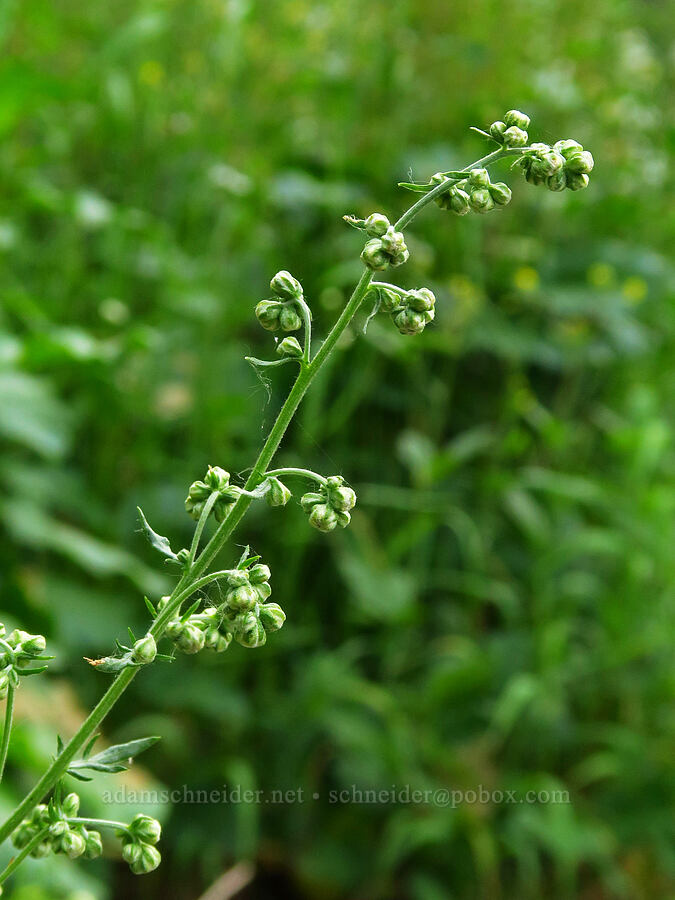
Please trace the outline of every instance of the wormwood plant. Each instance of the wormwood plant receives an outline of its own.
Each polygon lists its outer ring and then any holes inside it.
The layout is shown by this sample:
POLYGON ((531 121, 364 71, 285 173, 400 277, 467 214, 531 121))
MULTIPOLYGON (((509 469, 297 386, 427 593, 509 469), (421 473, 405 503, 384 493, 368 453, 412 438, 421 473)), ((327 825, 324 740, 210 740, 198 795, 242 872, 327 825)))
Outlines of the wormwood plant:
MULTIPOLYGON (((177 652, 193 654, 205 649, 223 653, 233 640, 245 648, 258 648, 285 623, 285 612, 270 600, 270 568, 247 548, 232 568, 214 569, 214 562, 253 502, 263 500, 271 507, 285 507, 293 495, 286 482, 308 484, 299 501, 311 525, 323 533, 348 525, 357 495, 340 474, 326 476, 303 468, 271 468, 272 460, 308 388, 363 304, 369 307, 368 321, 379 312, 387 314, 402 335, 420 334, 434 318, 436 299, 430 288, 405 288, 375 279, 375 273, 404 264, 409 256, 403 231, 430 202, 459 216, 496 210, 509 204, 512 192, 504 182, 493 182, 487 168, 512 156, 528 182, 556 191, 585 189, 594 164, 592 155, 574 140, 562 140, 552 145, 528 142, 529 116, 513 109, 486 130, 473 129, 498 146, 492 152, 463 169, 436 173, 427 184, 401 183, 401 187, 423 195, 393 224, 380 212, 362 219, 347 215, 344 220, 367 238, 360 254, 365 268, 348 302, 316 352, 312 349, 312 314, 299 281, 285 270, 276 274, 270 284, 272 296, 257 303, 255 314, 263 328, 275 334, 276 359, 246 358, 258 370, 291 364, 298 373, 244 485, 234 484, 226 470, 216 465, 190 486, 184 508, 196 523, 190 546, 174 552, 168 539, 156 533, 138 510, 145 536, 178 576, 173 592, 154 603, 144 598, 152 621, 145 635, 117 645, 113 655, 89 662, 102 674, 114 676, 111 685, 66 745, 59 740, 52 764, 0 828, 0 842, 10 837, 19 852, 0 875, 0 886, 28 856, 44 857, 54 853, 95 858, 103 852, 101 830, 110 829, 120 844, 122 856, 135 874, 149 873, 159 865, 160 824, 140 813, 128 823, 80 817, 78 795, 67 788, 68 779, 88 780, 87 771, 115 773, 124 770, 136 755, 149 747, 157 738, 144 738, 92 754, 100 724, 141 669, 160 660, 172 660, 177 652), (212 516, 217 525, 211 539, 201 548, 205 526, 212 516), (164 641, 166 652, 158 653, 158 642, 164 641), (213 600, 209 589, 220 587, 213 600), (302 343, 292 333, 302 331, 302 343)), ((0 779, 4 769, 11 733, 15 692, 23 678, 46 670, 45 637, 16 630, 7 636, 0 625, 0 699, 6 699, 4 730, 0 744, 0 779)))

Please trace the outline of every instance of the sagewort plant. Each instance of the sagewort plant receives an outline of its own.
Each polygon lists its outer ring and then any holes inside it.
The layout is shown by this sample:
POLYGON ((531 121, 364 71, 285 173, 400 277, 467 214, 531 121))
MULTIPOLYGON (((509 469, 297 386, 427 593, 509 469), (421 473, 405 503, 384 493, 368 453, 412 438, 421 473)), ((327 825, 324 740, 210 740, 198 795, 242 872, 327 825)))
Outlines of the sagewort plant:
MULTIPOLYGON (((177 581, 172 593, 154 602, 144 598, 152 621, 145 635, 117 645, 114 653, 103 659, 89 661, 100 672, 115 678, 73 737, 65 745, 59 739, 53 763, 0 828, 0 842, 10 837, 19 852, 0 875, 0 886, 28 856, 43 857, 56 853, 93 859, 102 853, 101 829, 110 829, 120 842, 122 856, 135 874, 149 873, 159 865, 160 824, 140 813, 129 823, 80 817, 78 795, 67 788, 68 779, 87 779, 86 771, 120 772, 157 738, 144 738, 91 755, 100 724, 134 678, 145 667, 161 660, 173 659, 176 653, 224 652, 233 641, 246 648, 258 648, 285 623, 285 612, 270 599, 270 568, 247 548, 231 569, 213 569, 214 562, 253 502, 264 501, 271 507, 285 507, 293 495, 287 483, 306 483, 309 488, 299 500, 311 526, 325 533, 348 526, 357 495, 340 474, 325 476, 303 468, 269 468, 293 417, 310 385, 361 307, 367 304, 370 318, 382 311, 402 335, 420 334, 435 317, 436 298, 428 287, 405 288, 375 279, 375 274, 406 263, 409 255, 403 231, 430 202, 456 215, 483 214, 507 206, 512 194, 505 182, 493 182, 487 168, 512 156, 528 182, 556 191, 585 189, 594 164, 592 155, 574 140, 562 140, 552 145, 528 142, 529 116, 513 109, 480 134, 499 146, 492 152, 463 169, 437 173, 426 184, 402 183, 401 187, 423 195, 393 224, 379 211, 363 219, 345 215, 345 222, 364 233, 366 239, 360 256, 365 268, 348 302, 316 352, 312 348, 312 314, 299 281, 285 270, 271 279, 271 297, 260 301, 254 311, 261 326, 275 335, 276 359, 246 358, 258 370, 289 364, 297 367, 297 375, 244 485, 234 484, 225 468, 214 466, 190 486, 184 508, 196 523, 190 547, 174 552, 168 539, 156 533, 139 510, 141 524, 150 543, 176 571, 177 581), (211 516, 217 525, 211 539, 201 548, 202 533, 211 516), (218 584, 217 601, 211 600, 208 588, 218 584), (166 652, 158 653, 159 642, 163 640, 166 652), (293 334, 302 331, 302 343, 293 334)), ((0 698, 6 700, 5 724, 0 749, 0 778, 4 767, 11 734, 14 695, 22 678, 45 671, 45 638, 17 630, 8 635, 0 628, 0 698)))

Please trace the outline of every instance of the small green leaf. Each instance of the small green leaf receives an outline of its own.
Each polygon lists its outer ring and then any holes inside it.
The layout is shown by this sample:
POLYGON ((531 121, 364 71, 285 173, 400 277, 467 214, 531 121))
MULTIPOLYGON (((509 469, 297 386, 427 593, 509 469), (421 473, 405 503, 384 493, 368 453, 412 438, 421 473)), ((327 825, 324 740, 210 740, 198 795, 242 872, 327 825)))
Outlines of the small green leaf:
POLYGON ((115 774, 127 770, 134 758, 155 744, 160 738, 156 735, 112 746, 92 756, 76 760, 69 766, 68 773, 81 780, 80 770, 87 770, 115 774))
POLYGON ((165 557, 172 560, 177 560, 177 555, 172 551, 169 540, 165 537, 158 534, 152 529, 139 506, 137 508, 142 527, 146 537, 150 544, 161 554, 165 557))
POLYGON ((154 606, 151 602, 147 596, 145 596, 144 599, 145 604, 152 617, 155 618, 157 614, 154 606))
POLYGON ((427 193, 435 186, 431 184, 426 184, 408 183, 402 182, 397 184, 400 187, 413 192, 422 193, 427 193))

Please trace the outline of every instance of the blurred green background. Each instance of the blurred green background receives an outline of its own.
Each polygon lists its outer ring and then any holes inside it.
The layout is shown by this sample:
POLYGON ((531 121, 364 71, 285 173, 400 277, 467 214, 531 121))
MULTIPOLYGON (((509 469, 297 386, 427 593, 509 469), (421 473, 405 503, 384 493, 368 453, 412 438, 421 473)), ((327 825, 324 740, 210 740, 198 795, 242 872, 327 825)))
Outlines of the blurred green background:
MULTIPOLYGON (((182 506, 187 487, 211 463, 244 474, 290 383, 287 369, 273 370, 271 395, 242 357, 269 354, 272 342, 252 313, 277 268, 288 268, 303 281, 319 335, 325 334, 359 274, 360 236, 341 223, 343 213, 398 215, 413 199, 395 184, 466 164, 487 151, 468 125, 485 126, 514 106, 531 114, 534 141, 574 137, 594 153, 597 165, 587 192, 552 194, 501 167, 515 194, 505 213, 459 219, 431 207, 410 229, 411 262, 392 276, 404 286, 430 285, 438 295, 437 321, 418 338, 401 337, 383 316, 362 336, 359 322, 301 409, 277 461, 346 475, 360 496, 352 528, 327 538, 309 528, 296 500, 285 510, 254 509, 235 537, 264 555, 289 622, 264 648, 157 665, 137 680, 105 725, 105 740, 164 735, 128 776, 83 789, 88 811, 104 814, 101 792, 120 787, 305 791, 305 803, 159 804, 165 831, 162 868, 140 880, 114 859, 80 865, 54 860, 27 865, 6 895, 18 900, 107 900, 123 897, 195 900, 232 865, 251 862, 256 874, 239 897, 353 900, 533 900, 537 898, 661 900, 675 896, 674 636, 675 404, 672 195, 668 179, 673 28, 668 3, 637 0, 345 1, 179 0, 98 3, 1 0, 0 13, 0 601, 4 622, 46 633, 56 657, 48 678, 21 687, 17 729, 0 804, 6 812, 53 754, 57 730, 68 736, 106 684, 81 658, 107 653, 128 624, 144 628, 144 592, 157 599, 170 580, 138 533, 135 506, 140 503, 154 527, 180 547, 192 532, 182 506), (330 803, 330 790, 389 790, 393 786, 424 790, 569 791, 569 803, 330 803)), ((230 897, 222 883, 208 900, 230 897)))

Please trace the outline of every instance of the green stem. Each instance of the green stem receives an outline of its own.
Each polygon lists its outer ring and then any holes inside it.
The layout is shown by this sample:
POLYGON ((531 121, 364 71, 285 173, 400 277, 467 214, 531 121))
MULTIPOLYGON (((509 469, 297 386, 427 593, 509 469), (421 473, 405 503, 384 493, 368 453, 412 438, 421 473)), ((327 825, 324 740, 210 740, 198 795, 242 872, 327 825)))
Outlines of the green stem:
POLYGON ((45 828, 34 837, 23 849, 18 856, 14 857, 0 875, 0 884, 2 884, 21 864, 32 851, 35 847, 39 845, 48 833, 48 828, 45 828))
POLYGON ((266 476, 275 476, 279 477, 288 476, 295 476, 304 477, 316 481, 321 484, 326 484, 326 478, 308 469, 292 467, 286 467, 273 470, 268 470, 265 474, 266 476))
POLYGON ((129 831, 128 825, 124 823, 111 820, 107 820, 91 818, 74 817, 67 819, 69 824, 82 825, 96 829, 107 827, 113 828, 127 832, 129 831))
MULTIPOLYGON (((362 304, 374 275, 371 270, 365 269, 348 302, 310 364, 303 365, 291 390, 282 406, 245 484, 245 490, 252 491, 262 480, 307 390, 362 304)), ((125 669, 120 673, 74 735, 35 786, 0 828, 0 842, 4 841, 26 815, 55 785, 64 774, 79 750, 95 731, 140 670, 134 667, 125 669)), ((184 574, 171 595, 171 600, 157 617, 149 631, 157 640, 179 606, 193 591, 191 584, 205 583, 200 578, 220 551, 251 505, 253 498, 242 493, 190 569, 189 574, 184 574)), ((448 182, 439 185, 426 194, 405 213, 396 224, 396 229, 403 229, 429 203, 448 188, 448 182)), ((485 166, 502 157, 524 152, 527 148, 509 150, 500 149, 461 170, 467 172, 478 166, 485 166)))
POLYGON ((3 776, 9 748, 13 718, 15 690, 14 686, 10 683, 8 687, 8 691, 6 699, 6 707, 2 740, 0 746, 0 782, 3 776))
POLYGON ((218 491, 213 491, 209 496, 206 501, 196 527, 194 533, 189 553, 188 564, 188 568, 192 565, 196 556, 202 534, 207 520, 217 500, 219 495, 218 491))

